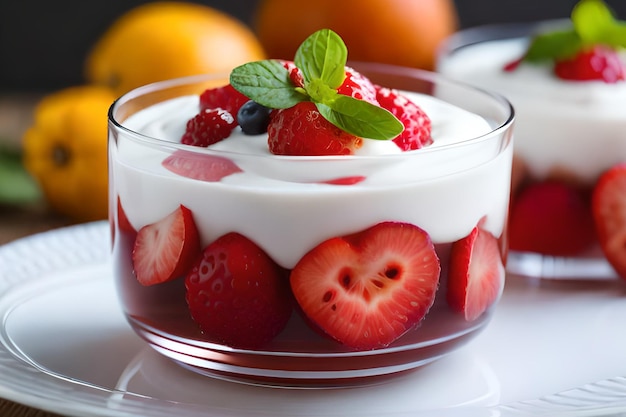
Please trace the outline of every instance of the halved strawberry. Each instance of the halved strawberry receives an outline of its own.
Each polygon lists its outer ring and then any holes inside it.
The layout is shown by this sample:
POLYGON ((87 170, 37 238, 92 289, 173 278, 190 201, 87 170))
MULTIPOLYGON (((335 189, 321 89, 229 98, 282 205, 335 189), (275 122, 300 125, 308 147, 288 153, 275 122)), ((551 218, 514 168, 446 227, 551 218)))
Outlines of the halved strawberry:
POLYGON ((290 108, 277 110, 271 113, 268 129, 268 143, 270 151, 274 154, 281 155, 316 156, 327 155, 349 155, 362 146, 363 139, 350 134, 329 122, 318 111, 315 104, 308 102, 301 102, 290 108))
POLYGON ((428 234, 417 226, 405 223, 383 222, 356 234, 332 238, 321 243, 305 255, 293 269, 290 278, 293 293, 301 309, 308 319, 331 337, 348 347, 363 350, 385 347, 419 324, 432 305, 439 282, 440 268, 439 260, 428 234))
POLYGON ((191 315, 210 339, 236 348, 248 348, 260 346, 275 337, 285 326, 291 314, 292 308, 292 300, 289 290, 286 271, 279 266, 256 244, 244 236, 233 232, 219 238, 204 249, 201 257, 186 277, 186 297, 191 315))
POLYGON ((184 275, 199 255, 200 245, 199 234, 194 221, 192 212, 181 204, 175 211, 155 223, 144 226, 138 231, 132 253, 134 271, 138 281, 145 286, 153 285, 169 281, 184 275))
POLYGON ((574 81, 583 81, 596 80, 603 81, 607 83, 614 83, 625 79, 625 66, 616 50, 607 46, 595 45, 594 47, 580 51, 573 58, 561 60, 555 62, 554 71, 557 76, 562 79, 574 81))
POLYGON ((592 196, 592 210, 599 242, 606 257, 616 271, 622 278, 626 280, 626 164, 618 164, 604 173, 595 185, 592 196))
POLYGON ((212 182, 216 182, 229 175, 243 171, 231 160, 220 156, 200 154, 179 150, 177 150, 162 162, 163 167, 179 175, 202 181, 212 182))
POLYGON ((237 115, 239 110, 249 99, 244 95, 238 91, 237 92, 232 85, 228 84, 224 86, 205 90, 200 96, 200 110, 221 108, 229 112, 234 118, 235 123, 237 123, 237 115))
POLYGON ((402 122, 404 129, 400 135, 393 139, 394 143, 404 151, 418 149, 423 147, 432 143, 431 130, 431 120, 421 108, 402 93, 396 90, 384 87, 376 86, 377 92, 376 98, 380 106, 388 110, 402 122))
POLYGON ((448 303, 453 310, 463 314, 467 321, 475 320, 497 301, 504 287, 505 271, 499 246, 498 241, 491 233, 477 226, 472 229, 468 236, 453 243, 450 256, 446 298, 448 303))
POLYGON ((522 189, 514 196, 511 206, 509 222, 509 245, 512 250, 531 252, 560 256, 569 256, 579 254, 590 247, 595 241, 595 235, 592 215, 589 205, 588 198, 581 189, 563 182, 550 180, 531 184, 522 189))

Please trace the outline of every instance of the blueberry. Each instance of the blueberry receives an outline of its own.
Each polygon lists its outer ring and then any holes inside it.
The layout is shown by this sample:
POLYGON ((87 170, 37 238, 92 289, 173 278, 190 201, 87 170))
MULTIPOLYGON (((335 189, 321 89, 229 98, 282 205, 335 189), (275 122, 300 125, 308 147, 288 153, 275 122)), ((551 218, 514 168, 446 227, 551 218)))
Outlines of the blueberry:
POLYGON ((251 135, 258 135, 266 132, 270 119, 270 115, 271 109, 268 108, 257 103, 252 100, 250 100, 243 105, 238 111, 237 118, 239 124, 244 134, 251 135))

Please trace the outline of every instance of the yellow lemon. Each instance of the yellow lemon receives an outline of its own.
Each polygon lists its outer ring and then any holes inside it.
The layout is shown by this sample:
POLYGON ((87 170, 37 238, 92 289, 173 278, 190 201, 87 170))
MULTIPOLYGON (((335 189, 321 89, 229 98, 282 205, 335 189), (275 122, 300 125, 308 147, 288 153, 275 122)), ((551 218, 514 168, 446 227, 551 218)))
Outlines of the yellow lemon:
POLYGON ((107 167, 107 112, 115 97, 114 93, 107 88, 96 86, 77 86, 58 91, 43 98, 38 104, 35 110, 33 125, 25 132, 23 139, 23 157, 24 166, 39 183, 47 201, 54 210, 76 221, 88 221, 106 219, 108 214, 107 195, 108 178, 107 167))
POLYGON ((182 2, 155 2, 136 7, 117 19, 96 43, 86 59, 86 77, 89 82, 111 86, 118 95, 142 85, 161 80, 204 73, 229 72, 232 68, 249 61, 264 59, 265 53, 254 33, 241 22, 229 15, 207 6, 182 2))

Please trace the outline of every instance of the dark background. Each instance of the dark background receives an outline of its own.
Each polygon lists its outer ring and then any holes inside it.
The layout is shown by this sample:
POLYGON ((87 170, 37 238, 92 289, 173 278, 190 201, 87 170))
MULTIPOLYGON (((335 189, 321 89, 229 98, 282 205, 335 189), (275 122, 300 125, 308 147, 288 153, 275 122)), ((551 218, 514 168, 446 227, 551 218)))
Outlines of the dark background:
MULTIPOLYGON (((53 1, 31 0, 0 0, 0 92, 25 91, 46 91, 81 83, 83 62, 91 46, 119 14, 148 1, 132 0, 59 0, 53 1)), ((461 28, 492 23, 514 22, 568 17, 576 0, 456 0, 461 28)), ((254 14, 258 0, 198 0, 197 2, 221 9, 235 16, 252 27, 254 14)), ((605 0, 619 17, 626 20, 626 0, 605 0)))

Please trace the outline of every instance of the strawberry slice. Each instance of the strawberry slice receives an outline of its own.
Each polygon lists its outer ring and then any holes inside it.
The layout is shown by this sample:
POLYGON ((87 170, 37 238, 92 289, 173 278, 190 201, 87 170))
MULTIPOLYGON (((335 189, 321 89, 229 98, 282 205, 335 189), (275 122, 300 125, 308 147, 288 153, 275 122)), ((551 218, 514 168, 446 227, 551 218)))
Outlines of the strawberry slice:
POLYGON ((439 260, 428 234, 417 226, 405 223, 383 222, 356 234, 332 238, 323 242, 310 251, 297 263, 290 276, 291 287, 298 304, 308 320, 334 339, 348 347, 360 350, 368 350, 387 346, 411 329, 417 326, 433 304, 439 281, 440 269, 439 260))
POLYGON ((608 261, 622 278, 626 280, 626 164, 618 164, 604 173, 595 185, 592 196, 592 210, 598 238, 603 251, 608 261))
POLYGON ((242 171, 232 160, 219 156, 204 154, 198 154, 181 150, 177 150, 162 162, 163 167, 179 175, 192 179, 209 182, 215 182, 219 181, 223 178, 232 174, 242 172, 242 171))
POLYGON ((472 321, 476 319, 498 300, 504 286, 505 271, 497 239, 490 233, 476 225, 467 237, 453 243, 451 250, 446 297, 449 305, 453 310, 463 314, 467 321, 472 321))
POLYGON ((277 110, 271 113, 268 129, 268 143, 270 151, 274 154, 279 155, 308 156, 337 155, 349 155, 362 146, 363 139, 347 133, 324 118, 319 112, 313 102, 301 102, 290 108, 277 110))
POLYGON ((144 226, 138 232, 132 253, 133 266, 137 279, 142 285, 149 286, 169 281, 184 275, 198 256, 200 249, 199 235, 191 211, 181 204, 175 211, 155 223, 144 226))
POLYGON ((219 238, 204 249, 201 257, 186 276, 186 297, 191 315, 210 339, 237 348, 250 348, 259 346, 273 339, 285 326, 291 314, 292 308, 292 300, 289 290, 286 271, 280 267, 259 247, 245 236, 232 232, 219 238))

